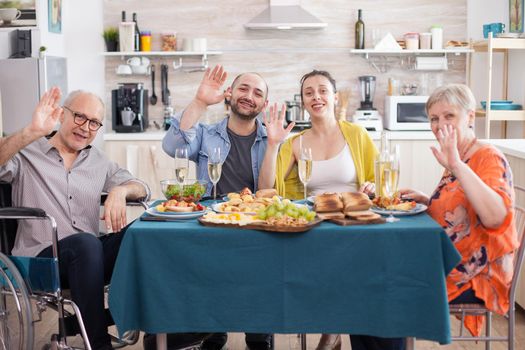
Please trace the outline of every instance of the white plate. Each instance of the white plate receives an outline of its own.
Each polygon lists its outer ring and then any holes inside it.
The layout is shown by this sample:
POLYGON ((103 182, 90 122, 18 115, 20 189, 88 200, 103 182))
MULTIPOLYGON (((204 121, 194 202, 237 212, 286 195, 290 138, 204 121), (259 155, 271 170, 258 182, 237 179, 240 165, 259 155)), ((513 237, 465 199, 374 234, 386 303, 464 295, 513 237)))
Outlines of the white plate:
POLYGON ((166 217, 174 219, 188 219, 197 218, 205 214, 207 210, 188 212, 173 212, 169 211, 165 212, 161 212, 157 211, 155 207, 150 208, 145 211, 150 215, 160 217, 166 217))
POLYGON ((373 206, 369 209, 376 213, 383 215, 389 215, 391 214, 395 216, 409 216, 418 214, 423 212, 427 210, 427 206, 423 204, 417 203, 415 207, 411 210, 410 211, 390 210, 373 206))
POLYGON ((211 207, 213 211, 224 214, 239 213, 250 215, 254 215, 257 213, 255 212, 229 212, 223 211, 219 209, 219 205, 224 204, 222 203, 213 203, 211 207))

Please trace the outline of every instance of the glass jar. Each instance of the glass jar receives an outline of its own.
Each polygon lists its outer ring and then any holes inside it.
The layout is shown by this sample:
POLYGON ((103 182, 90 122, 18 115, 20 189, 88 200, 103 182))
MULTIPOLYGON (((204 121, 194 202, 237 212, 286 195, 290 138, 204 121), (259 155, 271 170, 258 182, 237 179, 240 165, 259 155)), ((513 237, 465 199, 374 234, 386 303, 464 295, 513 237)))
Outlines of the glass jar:
POLYGON ((177 49, 177 45, 176 32, 168 31, 166 31, 161 33, 161 50, 164 51, 176 51, 177 49))
POLYGON ((151 31, 142 31, 141 34, 141 51, 151 51, 151 31))
POLYGON ((432 49, 435 50, 439 50, 443 49, 443 30, 442 26, 438 25, 434 25, 431 27, 432 41, 432 49))
POLYGON ((417 33, 407 33, 404 35, 405 43, 405 48, 408 50, 418 50, 419 48, 419 34, 417 33))

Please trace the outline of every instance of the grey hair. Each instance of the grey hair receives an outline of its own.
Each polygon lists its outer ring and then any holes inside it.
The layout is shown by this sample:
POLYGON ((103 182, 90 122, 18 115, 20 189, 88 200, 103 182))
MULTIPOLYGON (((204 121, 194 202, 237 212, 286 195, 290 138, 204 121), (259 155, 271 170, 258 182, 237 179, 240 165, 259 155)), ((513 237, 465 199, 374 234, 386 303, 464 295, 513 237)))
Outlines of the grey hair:
POLYGON ((105 105, 101 98, 97 95, 91 92, 83 90, 76 90, 71 92, 67 95, 67 96, 63 104, 63 105, 68 107, 72 105, 75 99, 82 95, 86 95, 91 97, 95 99, 100 103, 101 111, 102 115, 101 116, 103 120, 105 116, 105 105))
POLYGON ((435 104, 441 102, 445 102, 452 106, 460 108, 466 113, 470 111, 475 111, 476 107, 476 103, 475 98, 472 92, 468 86, 464 84, 449 84, 440 87, 433 91, 426 104, 426 111, 428 116, 430 108, 435 104))

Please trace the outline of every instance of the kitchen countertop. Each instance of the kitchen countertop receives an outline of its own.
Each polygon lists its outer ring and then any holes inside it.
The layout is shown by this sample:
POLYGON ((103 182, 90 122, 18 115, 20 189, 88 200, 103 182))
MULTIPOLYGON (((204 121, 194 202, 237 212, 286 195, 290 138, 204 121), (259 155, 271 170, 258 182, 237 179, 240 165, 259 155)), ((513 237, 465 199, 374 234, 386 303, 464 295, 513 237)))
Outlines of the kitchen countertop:
MULTIPOLYGON (((104 141, 161 141, 165 135, 165 131, 161 130, 154 130, 152 131, 148 131, 141 133, 122 133, 108 132, 103 135, 104 141)), ((431 131, 387 131, 389 140, 435 140, 434 136, 431 131)), ((379 140, 381 132, 369 132, 373 140, 379 140)))
POLYGON ((501 150, 505 154, 525 159, 525 139, 491 139, 487 140, 481 140, 481 141, 492 144, 501 150))

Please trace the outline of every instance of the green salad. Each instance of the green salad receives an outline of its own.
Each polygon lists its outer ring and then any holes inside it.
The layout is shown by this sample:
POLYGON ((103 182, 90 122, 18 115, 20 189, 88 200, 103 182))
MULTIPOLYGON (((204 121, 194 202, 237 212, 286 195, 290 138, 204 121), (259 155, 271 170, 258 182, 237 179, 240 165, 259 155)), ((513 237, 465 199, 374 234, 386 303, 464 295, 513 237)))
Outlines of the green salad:
POLYGON ((200 200, 206 191, 206 187, 202 184, 198 182, 197 183, 184 185, 172 184, 168 185, 165 194, 166 198, 170 199, 174 199, 179 201, 194 202, 200 200))

